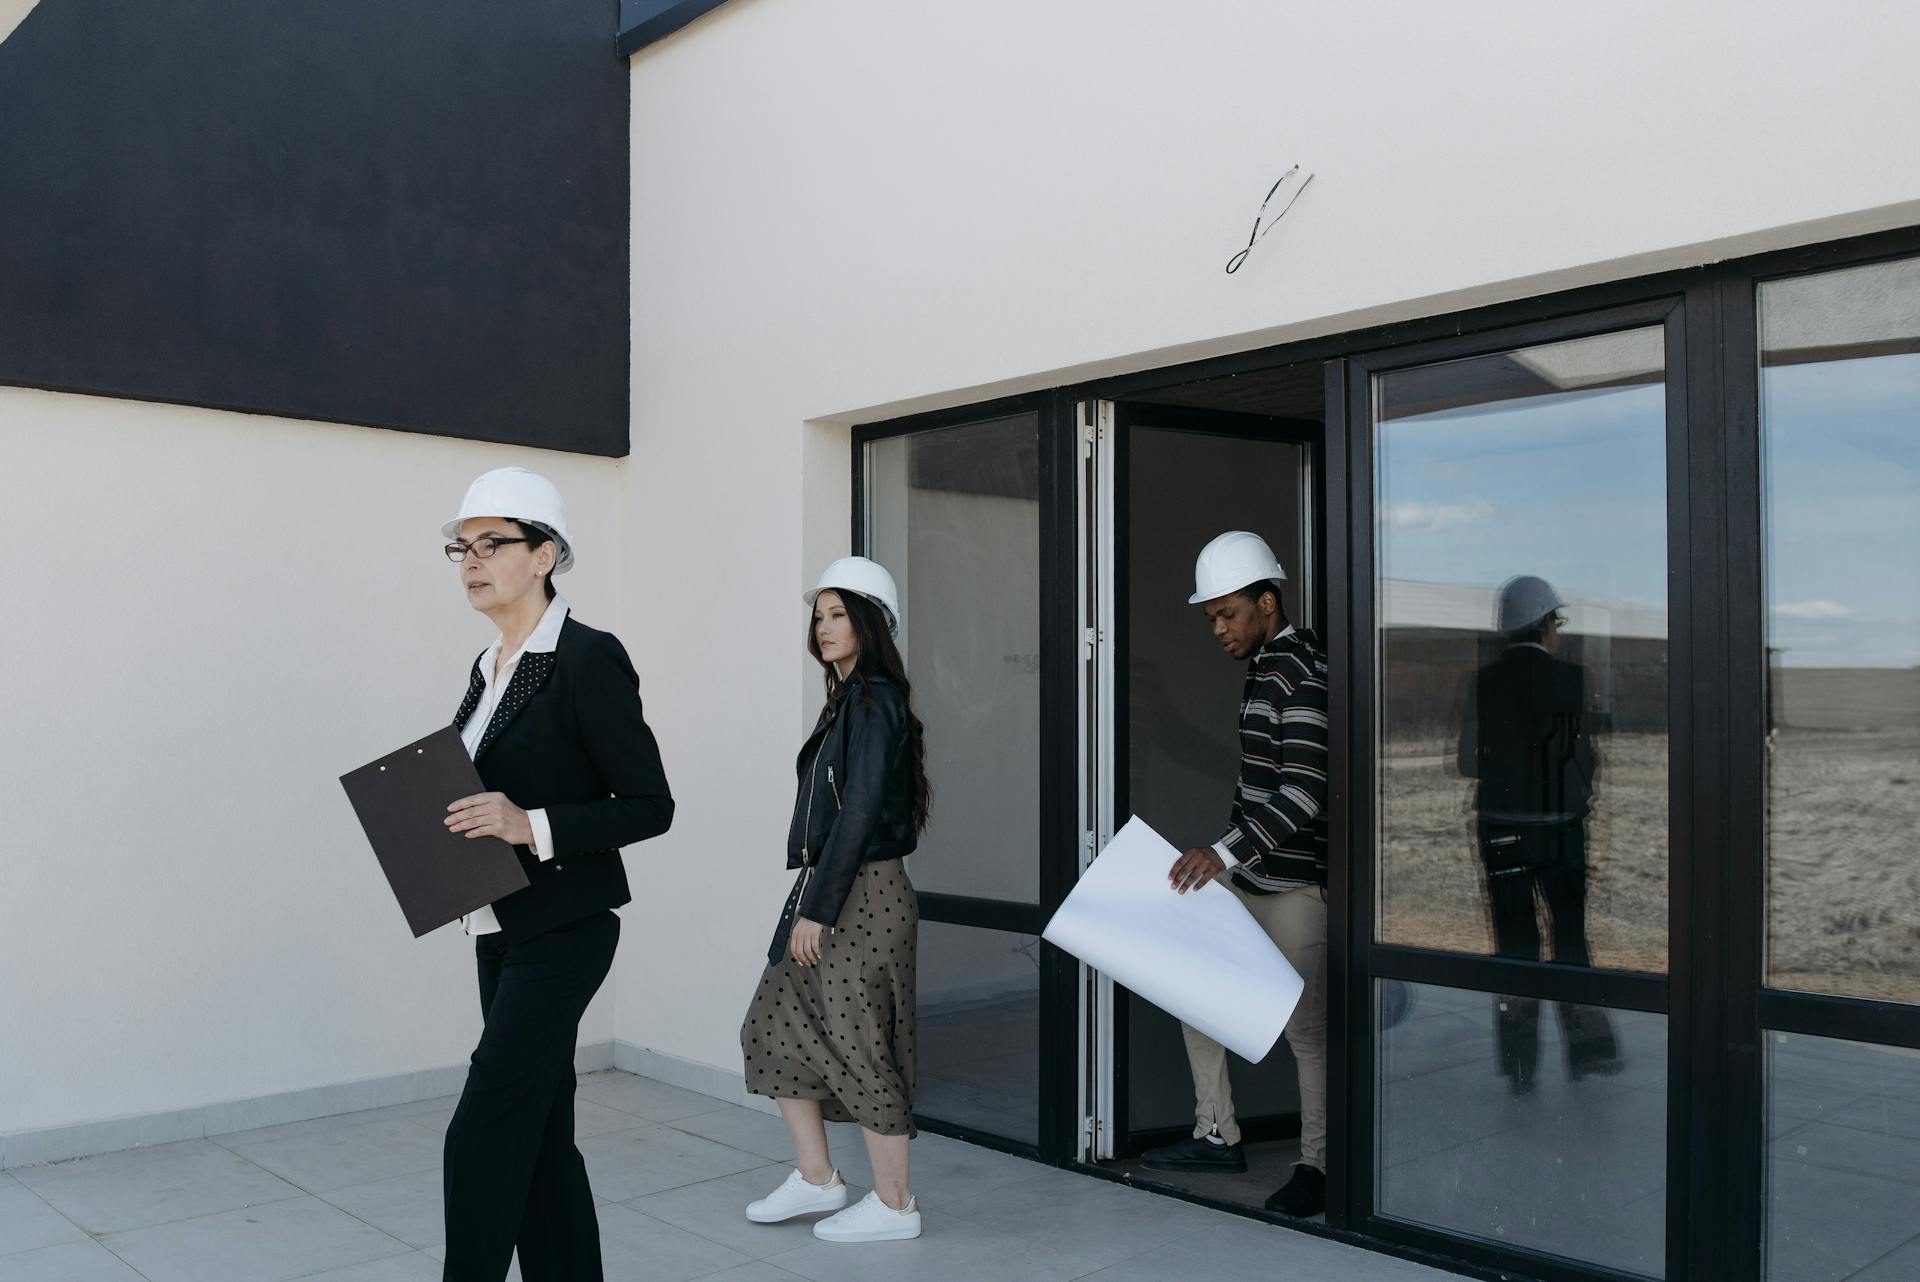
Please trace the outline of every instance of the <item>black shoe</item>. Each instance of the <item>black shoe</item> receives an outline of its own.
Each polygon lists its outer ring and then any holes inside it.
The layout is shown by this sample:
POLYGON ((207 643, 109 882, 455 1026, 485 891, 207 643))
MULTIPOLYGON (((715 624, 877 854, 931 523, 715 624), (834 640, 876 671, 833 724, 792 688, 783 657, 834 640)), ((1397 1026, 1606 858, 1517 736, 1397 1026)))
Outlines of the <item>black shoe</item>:
POLYGON ((1625 1068, 1624 1059, 1617 1055, 1602 1054, 1597 1056, 1582 1056, 1572 1059, 1569 1066, 1571 1079, 1576 1082, 1588 1076, 1612 1077, 1620 1074, 1625 1068))
POLYGON ((1296 1165, 1288 1182, 1265 1201, 1265 1209, 1291 1218, 1307 1218, 1321 1214, 1325 1209, 1325 1175, 1321 1170, 1305 1165, 1296 1165))
POLYGON ((1220 1173, 1244 1173, 1248 1167, 1241 1144, 1216 1144, 1206 1138, 1187 1137, 1165 1146, 1147 1150, 1142 1156, 1142 1164, 1149 1169, 1166 1171, 1220 1173))

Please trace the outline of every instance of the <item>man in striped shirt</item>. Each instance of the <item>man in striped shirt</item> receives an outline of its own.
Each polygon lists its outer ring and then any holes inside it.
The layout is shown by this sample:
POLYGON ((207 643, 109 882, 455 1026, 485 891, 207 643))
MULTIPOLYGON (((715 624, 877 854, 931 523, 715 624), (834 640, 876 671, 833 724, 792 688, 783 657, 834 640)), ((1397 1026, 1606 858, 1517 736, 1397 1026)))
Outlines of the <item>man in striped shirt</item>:
MULTIPOLYGON (((1218 879, 1243 902, 1304 980, 1304 992, 1285 1030, 1299 1073, 1302 1151, 1289 1181, 1266 1200, 1267 1209, 1295 1217, 1318 1215, 1325 1206, 1326 1069, 1327 663, 1315 636, 1289 624, 1280 599, 1285 572, 1262 538, 1235 530, 1214 539, 1199 555, 1193 604, 1202 605, 1216 641, 1228 655, 1248 663, 1239 724, 1241 763, 1228 831, 1214 845, 1188 850, 1170 869, 1171 884, 1180 894, 1218 879)), ((1182 1025, 1197 1098, 1193 1137, 1145 1153, 1144 1165, 1162 1170, 1240 1172, 1246 1170, 1222 1046, 1190 1027, 1182 1025)))

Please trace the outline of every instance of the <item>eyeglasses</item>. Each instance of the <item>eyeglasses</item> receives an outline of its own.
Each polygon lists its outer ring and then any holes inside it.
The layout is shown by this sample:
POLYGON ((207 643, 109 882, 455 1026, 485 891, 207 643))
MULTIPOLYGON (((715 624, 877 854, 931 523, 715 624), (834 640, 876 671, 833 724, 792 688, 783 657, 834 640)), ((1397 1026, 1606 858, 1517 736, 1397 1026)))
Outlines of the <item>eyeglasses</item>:
POLYGON ((470 544, 458 541, 449 543, 443 548, 449 561, 456 563, 462 562, 469 551, 482 560, 491 558, 501 546, 511 544, 522 544, 532 542, 526 538, 495 537, 487 536, 476 540, 470 544))
POLYGON ((1262 202, 1247 246, 1232 257, 1225 267, 1226 274, 1234 274, 1244 263, 1254 246, 1280 222, 1310 184, 1315 175, 1310 172, 1285 204, 1263 228, 1267 206, 1281 187, 1301 168, 1296 163, 1275 182, 1262 202))

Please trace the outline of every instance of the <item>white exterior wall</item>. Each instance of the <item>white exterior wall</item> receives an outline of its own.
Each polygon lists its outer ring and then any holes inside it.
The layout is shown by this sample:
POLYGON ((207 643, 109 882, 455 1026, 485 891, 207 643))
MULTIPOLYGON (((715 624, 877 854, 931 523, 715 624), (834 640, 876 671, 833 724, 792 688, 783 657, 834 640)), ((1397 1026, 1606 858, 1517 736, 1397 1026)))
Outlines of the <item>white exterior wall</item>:
MULTIPOLYGON (((181 1110, 462 1064, 480 1031, 471 943, 454 928, 412 940, 336 777, 446 723, 465 690, 468 664, 495 633, 464 601, 438 532, 475 474, 516 462, 550 475, 568 498, 581 564, 558 582, 586 621, 618 627, 621 462, 206 410, 0 388, 0 474, 6 478, 8 545, 0 560, 0 669, 6 681, 0 768, 0 1135, 181 1110)), ((588 1045, 612 1039, 612 996, 604 990, 580 1032, 588 1045)), ((107 1147, 146 1132, 104 1132, 107 1147)))
POLYGON ((619 960, 616 1026, 621 1039, 738 1073, 737 1031, 787 879, 780 866, 794 752, 819 700, 795 594, 848 540, 848 424, 1774 248, 1920 223, 1910 51, 1920 45, 1920 8, 1905 4, 1650 3, 1568 6, 977 0, 957 5, 870 0, 737 0, 632 59, 634 463, 622 480, 631 510, 636 629, 647 632, 658 720, 682 806, 677 829, 640 860, 662 899, 642 928, 631 910, 619 960), (1295 161, 1318 174, 1311 189, 1237 276, 1222 273, 1273 178, 1295 161))
POLYGON ((820 698, 796 594, 848 542, 848 424, 1782 246, 1920 222, 1908 51, 1920 44, 1920 9, 1903 3, 1546 6, 985 0, 736 0, 632 60, 634 455, 623 463, 342 427, 0 388, 0 472, 10 484, 0 784, 0 1136, 459 1064, 479 1027, 468 942, 453 932, 409 940, 335 781, 339 773, 447 718, 487 624, 466 611, 433 544, 440 514, 478 470, 517 461, 548 473, 569 497, 582 567, 561 582, 585 619, 618 632, 634 657, 680 807, 674 832, 628 856, 635 893, 614 975, 582 1030, 738 1074, 737 1030, 781 899, 793 752, 820 698), (1299 160, 1315 185, 1236 277, 1222 274, 1273 177, 1299 160))

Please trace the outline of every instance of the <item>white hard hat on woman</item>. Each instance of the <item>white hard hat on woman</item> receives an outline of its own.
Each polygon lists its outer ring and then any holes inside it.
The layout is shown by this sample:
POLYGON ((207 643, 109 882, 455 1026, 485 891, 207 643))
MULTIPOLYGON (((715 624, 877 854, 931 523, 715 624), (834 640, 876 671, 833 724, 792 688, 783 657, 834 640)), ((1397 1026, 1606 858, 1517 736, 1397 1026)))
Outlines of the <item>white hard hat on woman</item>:
POLYGON ((852 591, 880 606, 886 614, 890 633, 898 635, 900 611, 897 587, 891 574, 876 562, 860 555, 839 558, 828 566, 814 588, 803 595, 804 602, 811 608, 821 591, 852 591))
POLYGON ((563 573, 573 567, 575 556, 564 504, 556 487, 541 475, 520 467, 501 467, 482 474, 469 487, 456 517, 442 526, 443 537, 456 538, 463 522, 476 517, 498 517, 538 527, 555 541, 557 559, 552 573, 563 573))
POLYGON ((1267 543, 1258 535, 1245 531, 1229 531, 1214 538, 1201 550, 1196 563, 1196 589, 1188 604, 1205 604, 1258 582, 1286 580, 1287 575, 1267 543))

